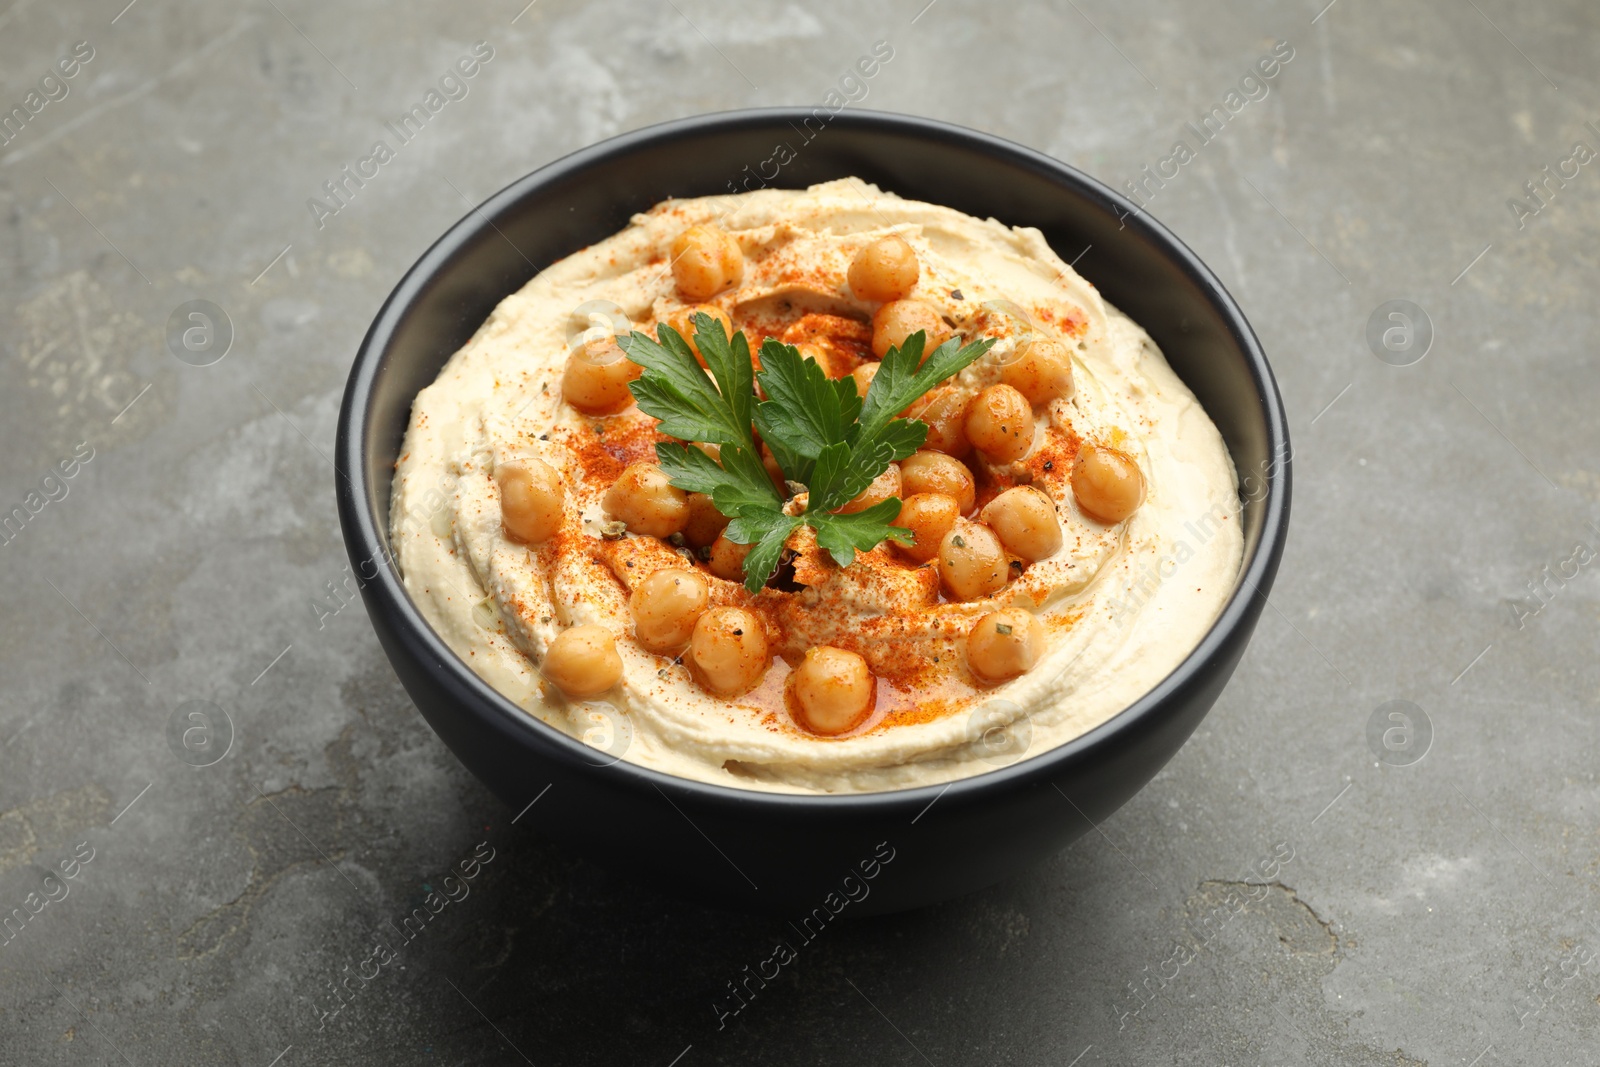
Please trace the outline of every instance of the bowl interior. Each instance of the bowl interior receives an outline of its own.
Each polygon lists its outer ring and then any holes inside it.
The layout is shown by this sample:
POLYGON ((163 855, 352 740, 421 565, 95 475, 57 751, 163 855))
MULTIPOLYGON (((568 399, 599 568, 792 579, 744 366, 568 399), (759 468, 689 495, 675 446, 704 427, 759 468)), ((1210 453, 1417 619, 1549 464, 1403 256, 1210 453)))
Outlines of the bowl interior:
MULTIPOLYGON (((632 215, 670 197, 688 197, 772 186, 792 189, 852 174, 900 195, 1040 229, 1055 251, 1147 330, 1219 428, 1243 482, 1244 569, 1213 636, 1242 618, 1240 588, 1262 588, 1275 570, 1286 519, 1288 438, 1277 390, 1253 333, 1219 282, 1181 242, 1119 195, 1060 162, 1005 141, 932 121, 868 112, 843 112, 822 124, 810 111, 782 109, 709 116, 653 127, 577 152, 507 187, 456 225, 409 272, 378 316, 356 363, 343 420, 354 440, 341 441, 341 459, 351 467, 355 534, 373 558, 390 560, 387 523, 392 472, 414 398, 505 297, 553 262, 624 228, 632 215), (364 411, 350 411, 351 396, 365 397, 364 411)), ((405 597, 391 565, 381 581, 405 597)))

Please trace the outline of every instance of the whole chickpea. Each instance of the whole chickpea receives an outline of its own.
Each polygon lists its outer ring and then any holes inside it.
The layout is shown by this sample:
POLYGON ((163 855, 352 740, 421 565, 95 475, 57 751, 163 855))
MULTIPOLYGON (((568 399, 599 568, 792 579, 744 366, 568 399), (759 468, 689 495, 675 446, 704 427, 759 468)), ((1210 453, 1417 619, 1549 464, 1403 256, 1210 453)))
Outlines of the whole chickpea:
POLYGON ((971 511, 975 502, 975 480, 969 468, 958 459, 938 451, 919 451, 900 462, 902 489, 907 494, 939 493, 952 497, 957 503, 960 513, 964 515, 971 511))
POLYGON ((967 640, 967 661, 974 674, 987 681, 996 682, 1016 677, 1031 669, 1044 654, 1047 639, 1044 626, 1032 612, 1017 607, 991 613, 980 618, 969 632, 967 640))
POLYGON ((635 638, 646 650, 660 654, 670 654, 681 650, 690 640, 695 624, 710 602, 707 581, 695 570, 667 567, 652 574, 634 588, 630 598, 630 609, 635 625, 635 638))
POLYGON ((605 627, 593 624, 584 624, 565 630, 552 641, 546 653, 541 669, 543 676, 570 697, 584 699, 598 695, 615 686, 621 678, 623 665, 612 634, 605 627))
POLYGON ((941 539, 938 552, 938 565, 941 581, 947 594, 954 600, 967 601, 982 599, 1002 589, 1009 580, 1009 560, 998 538, 991 529, 981 524, 962 521, 941 539))
POLYGON ((688 545, 697 548, 711 545, 716 541, 730 520, 717 509, 709 495, 702 493, 690 493, 688 497, 689 517, 682 532, 688 545))
POLYGON ((1073 380, 1071 359, 1065 344, 1053 339, 1040 339, 1027 346, 1023 352, 1002 368, 1002 383, 1017 389, 1035 408, 1061 397, 1070 397, 1073 391, 1073 380))
POLYGON ((689 301, 702 302, 743 280, 744 262, 742 251, 733 236, 713 225, 703 224, 690 227, 675 239, 670 249, 672 274, 679 290, 689 301))
POLYGON ((878 372, 881 364, 877 362, 867 362, 859 365, 850 373, 854 382, 859 396, 865 398, 872 382, 878 372))
POLYGON ((1071 473, 1071 484, 1079 507, 1090 517, 1107 524, 1120 522, 1129 517, 1142 503, 1145 495, 1145 479, 1137 463, 1128 453, 1111 447, 1087 444, 1080 448, 1071 473))
POLYGON ((966 389, 949 384, 933 390, 907 410, 907 416, 922 420, 929 428, 923 447, 961 459, 971 454, 972 447, 966 428, 966 421, 974 396, 966 389))
POLYGON ((566 494, 558 473, 543 461, 530 457, 497 464, 494 475, 500 494, 503 529, 510 538, 529 544, 543 543, 556 533, 562 522, 566 494))
POLYGON ((1000 384, 988 387, 978 394, 967 415, 965 426, 968 437, 976 448, 992 463, 1010 463, 1024 458, 1032 448, 1035 431, 1033 411, 1027 399, 1016 389, 1008 385, 1000 384))
POLYGON ((909 545, 893 542, 896 551, 910 560, 920 563, 926 562, 937 555, 943 538, 954 526, 960 516, 959 505, 955 498, 940 492, 914 493, 905 497, 900 514, 892 524, 909 530, 915 535, 915 544, 909 545))
POLYGON ((735 582, 743 582, 745 577, 744 568, 744 560, 754 546, 730 541, 724 533, 718 536, 711 547, 708 565, 714 575, 725 580, 735 582))
POLYGON ((640 461, 629 466, 602 497, 602 508, 607 516, 624 522, 632 533, 663 538, 682 531, 688 523, 690 510, 686 493, 672 485, 667 475, 654 463, 640 461))
POLYGON ((688 344, 702 367, 706 364, 695 339, 694 315, 703 313, 720 323, 726 336, 731 338, 734 331, 730 317, 719 307, 709 304, 695 304, 681 308, 669 313, 665 321, 667 325, 677 332, 688 344))
POLYGON ((586 342, 569 355, 563 373, 561 386, 563 398, 575 408, 587 414, 612 414, 626 407, 634 401, 628 384, 642 375, 644 368, 630 361, 614 339, 586 342))
POLYGON ((880 474, 859 494, 836 511, 841 514, 850 514, 862 511, 886 500, 900 495, 902 482, 900 466, 891 462, 888 467, 880 474))
POLYGON ((810 648, 788 679, 792 711, 797 722, 812 733, 827 736, 840 734, 860 724, 872 706, 875 696, 875 679, 862 655, 830 646, 810 648))
POLYGON ((1017 486, 1001 493, 986 505, 980 514, 981 520, 992 528, 1007 551, 1029 562, 1034 562, 1053 556, 1063 545, 1063 534, 1053 503, 1047 494, 1034 486, 1017 486))
POLYGON ((759 617, 747 609, 734 607, 717 607, 704 612, 694 625, 687 658, 695 675, 704 687, 719 696, 730 697, 746 692, 761 680, 770 662, 770 653, 764 624, 759 617))
POLYGON ((872 351, 880 361, 891 346, 900 346, 912 334, 922 330, 925 334, 924 358, 951 336, 952 332, 938 311, 931 305, 923 301, 911 299, 902 299, 888 302, 879 307, 873 316, 872 351))
POLYGON ((853 293, 860 299, 884 302, 898 300, 907 296, 917 283, 920 270, 915 252, 904 239, 895 234, 877 239, 864 247, 855 255, 848 272, 848 282, 853 293))

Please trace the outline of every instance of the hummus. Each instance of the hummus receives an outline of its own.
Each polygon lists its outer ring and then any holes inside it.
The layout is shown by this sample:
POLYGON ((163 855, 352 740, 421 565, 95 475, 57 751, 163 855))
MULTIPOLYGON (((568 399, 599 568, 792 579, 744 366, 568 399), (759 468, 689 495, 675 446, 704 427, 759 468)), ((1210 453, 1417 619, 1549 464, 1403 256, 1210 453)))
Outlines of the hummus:
POLYGON ((532 717, 590 743, 600 763, 620 758, 685 778, 735 787, 796 793, 881 791, 938 783, 984 772, 1071 740, 1116 715, 1167 676, 1196 646, 1232 593, 1243 554, 1236 475, 1218 431, 1147 335, 1053 252, 1040 233, 887 194, 847 178, 800 191, 776 190, 666 202, 634 218, 626 230, 550 266, 506 299, 416 400, 393 484, 391 530, 404 583, 426 619, 472 669, 532 717), (1000 591, 968 603, 940 596, 938 567, 909 562, 886 542, 842 568, 797 534, 789 567, 757 594, 710 574, 704 553, 658 537, 621 534, 602 507, 606 491, 630 464, 655 460, 656 421, 632 406, 606 416, 584 415, 562 398, 563 368, 574 347, 602 332, 649 331, 688 304, 675 287, 669 250, 690 225, 714 225, 734 237, 745 261, 739 282, 710 299, 757 348, 764 337, 805 343, 834 378, 870 361, 873 302, 856 298, 846 276, 858 251, 889 234, 904 238, 921 266, 913 296, 932 306, 960 339, 994 338, 993 347, 946 386, 958 398, 992 385, 1027 346, 1049 339, 1071 354, 1072 392, 1034 408, 1035 440, 1023 459, 1001 464, 970 456, 977 491, 970 518, 1005 488, 1026 483, 1048 494, 1063 536, 1055 554, 1013 568, 1000 591), (635 641, 628 595, 647 575, 670 566, 705 573, 711 604, 749 607, 767 622, 775 656, 758 686, 726 699, 703 690, 680 657, 648 652, 635 641), (807 650, 827 644, 864 656, 876 682, 870 715, 836 737, 803 730, 788 709, 784 680, 807 650), (1021 605, 1042 621, 1046 650, 1030 670, 1001 684, 985 684, 966 667, 966 635, 984 614, 1021 605), (496 466, 536 458, 558 471, 565 488, 561 531, 540 545, 519 543, 504 532, 496 466), (558 635, 583 624, 610 630, 624 669, 616 686, 589 700, 568 699, 538 668, 558 635), (1138 465, 1144 500, 1123 522, 1103 523, 1078 506, 1072 482, 1073 461, 1088 443, 1114 447, 1138 465))

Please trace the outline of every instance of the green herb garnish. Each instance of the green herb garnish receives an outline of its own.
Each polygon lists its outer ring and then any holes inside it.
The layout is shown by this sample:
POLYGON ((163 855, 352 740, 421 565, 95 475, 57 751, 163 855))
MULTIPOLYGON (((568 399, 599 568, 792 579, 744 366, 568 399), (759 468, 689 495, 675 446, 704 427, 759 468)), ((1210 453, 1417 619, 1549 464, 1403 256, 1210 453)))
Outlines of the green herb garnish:
POLYGON ((894 497, 853 514, 833 513, 865 490, 893 462, 908 457, 924 442, 929 428, 920 420, 897 417, 908 405, 982 356, 995 342, 989 338, 963 346, 951 338, 922 360, 925 335, 920 331, 886 353, 864 399, 859 396, 852 378, 829 379, 813 358, 802 358, 797 348, 768 337, 760 348, 762 371, 755 373, 747 340, 741 330, 729 338, 720 323, 704 313, 694 314, 695 343, 706 364, 702 369, 686 339, 664 323, 657 327, 658 340, 636 331, 618 342, 645 373, 629 385, 641 411, 660 420, 659 431, 672 437, 719 446, 720 462, 692 444, 657 443, 658 462, 676 488, 709 495, 717 509, 731 520, 724 533, 732 542, 754 545, 745 560, 746 588, 756 593, 775 572, 785 540, 801 524, 815 528, 818 543, 843 567, 887 539, 913 544, 911 531, 890 525, 900 512, 901 501, 894 497), (752 430, 758 430, 788 480, 806 485, 809 495, 805 512, 786 516, 783 501, 762 463, 752 430), (758 380, 768 399, 758 402, 754 386, 758 380))

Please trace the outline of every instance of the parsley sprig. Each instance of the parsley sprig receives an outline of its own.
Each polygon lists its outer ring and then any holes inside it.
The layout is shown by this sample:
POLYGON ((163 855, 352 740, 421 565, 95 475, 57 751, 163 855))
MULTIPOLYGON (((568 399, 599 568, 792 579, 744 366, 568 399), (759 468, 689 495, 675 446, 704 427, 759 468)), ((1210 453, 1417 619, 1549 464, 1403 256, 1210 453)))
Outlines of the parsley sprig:
POLYGON ((785 541, 800 524, 814 528, 818 543, 842 567, 889 538, 909 545, 914 535, 892 524, 902 504, 894 497, 852 514, 834 513, 867 488, 893 462, 910 456, 925 440, 929 427, 919 420, 898 417, 908 405, 982 356, 995 341, 986 339, 962 346, 953 338, 922 359, 926 336, 920 331, 886 353, 864 399, 850 378, 830 379, 813 358, 803 358, 797 348, 768 337, 760 347, 761 371, 756 373, 743 331, 728 336, 719 321, 699 312, 693 316, 695 344, 706 363, 703 369, 687 341, 670 326, 659 324, 656 339, 635 331, 619 343, 645 373, 629 385, 641 411, 660 420, 660 432, 685 441, 718 445, 720 461, 692 444, 657 443, 658 462, 676 488, 709 495, 717 509, 731 520, 724 533, 732 541, 753 546, 745 560, 746 588, 756 593, 776 570, 785 541), (761 459, 753 430, 759 432, 788 480, 806 485, 809 495, 804 512, 790 516, 761 459), (768 399, 757 399, 756 381, 768 399))

